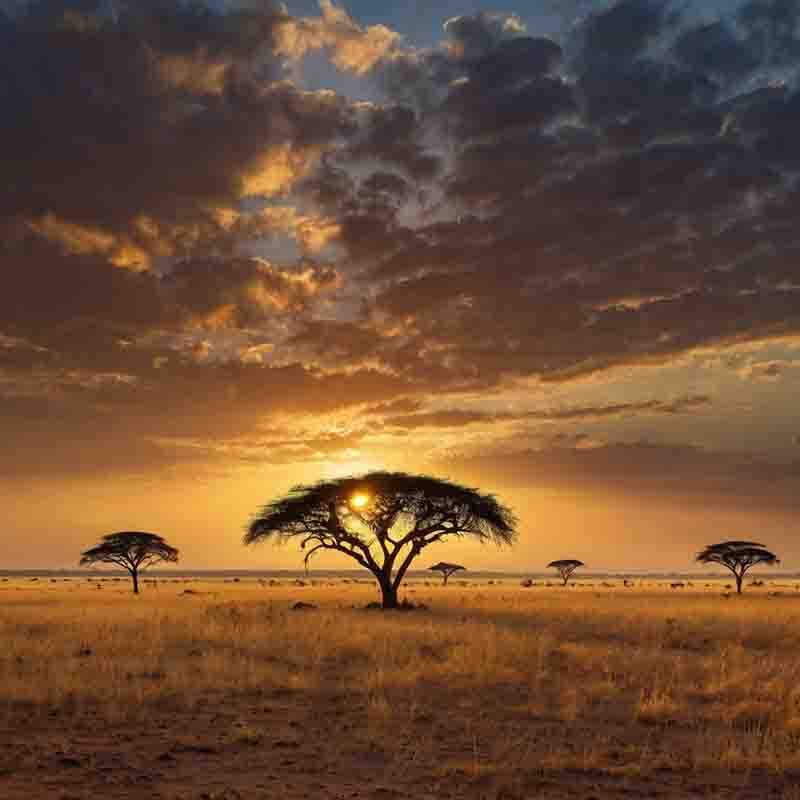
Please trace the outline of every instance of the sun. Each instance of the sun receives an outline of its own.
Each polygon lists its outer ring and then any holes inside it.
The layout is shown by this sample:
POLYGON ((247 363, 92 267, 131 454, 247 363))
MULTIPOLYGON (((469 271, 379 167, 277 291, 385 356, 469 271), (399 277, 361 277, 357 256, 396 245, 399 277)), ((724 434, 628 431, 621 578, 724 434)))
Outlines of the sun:
POLYGON ((369 500, 369 496, 362 492, 358 492, 353 495, 350 500, 350 505, 357 509, 362 509, 368 504, 369 500))

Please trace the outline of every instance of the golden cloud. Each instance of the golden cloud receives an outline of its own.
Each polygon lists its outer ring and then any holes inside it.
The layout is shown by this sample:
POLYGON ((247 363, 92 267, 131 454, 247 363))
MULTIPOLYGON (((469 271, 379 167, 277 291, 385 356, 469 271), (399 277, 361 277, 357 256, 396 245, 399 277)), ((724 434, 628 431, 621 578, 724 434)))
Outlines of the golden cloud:
POLYGON ((337 68, 361 75, 369 71, 381 60, 387 56, 400 39, 400 34, 383 25, 374 25, 363 28, 353 21, 344 9, 338 8, 329 0, 320 0, 321 17, 314 18, 288 19, 279 29, 277 35, 277 52, 292 59, 301 59, 308 51, 325 48, 329 49, 331 60, 337 68))
POLYGON ((303 249, 311 253, 318 253, 328 245, 330 241, 338 237, 341 231, 341 227, 337 221, 330 217, 321 217, 299 214, 296 208, 291 206, 282 206, 263 209, 259 214, 269 229, 281 232, 295 239, 302 245, 303 249))
POLYGON ((245 291, 246 296, 252 303, 263 308, 270 307, 279 311, 301 311, 311 298, 338 285, 339 279, 336 273, 309 268, 299 272, 291 272, 282 270, 265 261, 256 259, 256 270, 245 291))
POLYGON ((284 194, 299 180, 307 176, 316 164, 321 152, 319 148, 298 148, 289 143, 284 143, 268 149, 255 165, 243 178, 243 196, 263 196, 268 197, 284 194))
POLYGON ((37 219, 27 221, 28 228, 40 236, 58 245, 69 255, 84 255, 95 254, 104 256, 115 266, 136 271, 146 271, 151 264, 147 252, 125 236, 111 234, 99 227, 78 224, 62 219, 50 212, 37 219))
POLYGON ((239 350, 239 359, 242 364, 261 364, 264 360, 264 355, 274 351, 274 345, 270 343, 262 343, 262 344, 245 347, 239 350))

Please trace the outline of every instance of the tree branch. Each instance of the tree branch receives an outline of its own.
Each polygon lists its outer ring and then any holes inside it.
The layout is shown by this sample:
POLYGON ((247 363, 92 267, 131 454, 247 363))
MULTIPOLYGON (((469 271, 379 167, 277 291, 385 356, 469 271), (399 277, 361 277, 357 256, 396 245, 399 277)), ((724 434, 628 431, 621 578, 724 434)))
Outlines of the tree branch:
POLYGON ((398 569, 392 582, 394 588, 397 589, 400 585, 404 577, 406 572, 415 558, 419 555, 424 546, 415 542, 412 544, 409 552, 398 569))

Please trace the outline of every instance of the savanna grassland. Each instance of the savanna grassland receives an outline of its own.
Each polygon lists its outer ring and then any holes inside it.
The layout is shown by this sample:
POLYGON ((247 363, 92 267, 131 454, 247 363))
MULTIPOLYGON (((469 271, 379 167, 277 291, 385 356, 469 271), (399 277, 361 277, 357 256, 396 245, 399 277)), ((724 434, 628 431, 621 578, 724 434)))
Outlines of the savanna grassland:
POLYGON ((523 588, 514 580, 495 583, 408 584, 405 596, 429 608, 406 613, 363 610, 376 593, 369 583, 326 581, 299 586, 292 583, 147 581, 136 598, 125 581, 19 581, 0 582, 0 796, 3 800, 117 798, 216 800, 280 798, 584 798, 800 798, 800 591, 779 581, 726 598, 719 585, 670 589, 668 585, 543 587, 523 588), (291 610, 298 600, 318 608, 291 610))

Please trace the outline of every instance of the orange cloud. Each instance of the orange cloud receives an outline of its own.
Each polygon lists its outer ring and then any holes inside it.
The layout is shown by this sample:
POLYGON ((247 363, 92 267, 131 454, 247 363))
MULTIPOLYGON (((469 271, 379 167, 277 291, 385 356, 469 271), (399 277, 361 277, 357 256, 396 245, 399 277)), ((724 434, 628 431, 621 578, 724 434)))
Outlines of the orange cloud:
POLYGON ((65 253, 74 255, 97 254, 105 256, 112 265, 136 271, 149 269, 150 259, 146 252, 126 237, 108 233, 99 227, 79 224, 62 219, 50 212, 37 219, 27 221, 28 228, 40 236, 60 246, 65 253))
POLYGON ((337 68, 363 75, 373 68, 378 62, 387 57, 400 40, 400 34, 383 25, 374 25, 363 28, 353 21, 344 9, 336 7, 331 0, 320 0, 321 17, 315 18, 288 19, 277 31, 277 52, 295 60, 301 58, 309 51, 325 48, 329 50, 331 60, 337 68))
POLYGON ((302 245, 304 250, 310 253, 318 253, 341 234, 341 226, 334 217, 308 215, 300 214, 294 206, 272 206, 264 209, 254 216, 255 220, 242 219, 242 228, 260 229, 265 233, 278 231, 295 239, 302 245))

